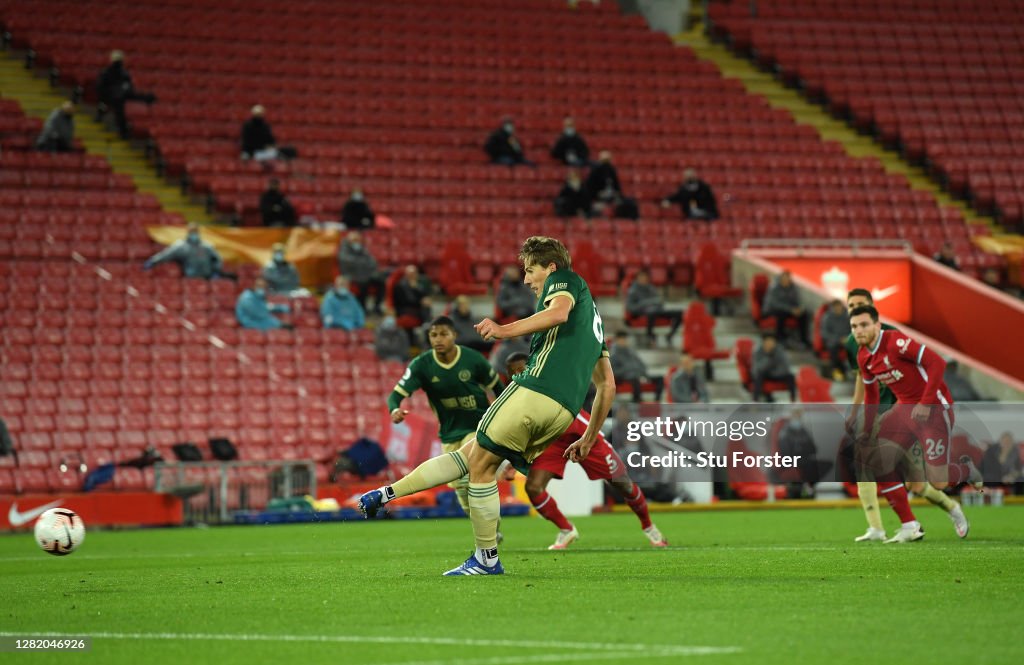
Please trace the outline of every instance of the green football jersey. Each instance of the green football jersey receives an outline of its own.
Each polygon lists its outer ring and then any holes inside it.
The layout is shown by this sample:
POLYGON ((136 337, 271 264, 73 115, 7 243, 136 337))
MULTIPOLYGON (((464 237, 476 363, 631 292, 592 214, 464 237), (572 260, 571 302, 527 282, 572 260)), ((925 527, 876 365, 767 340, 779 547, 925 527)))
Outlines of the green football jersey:
POLYGON ((479 422, 489 405, 485 389, 494 389, 500 384, 500 379, 485 357, 475 350, 457 345, 455 359, 449 364, 441 363, 433 350, 422 353, 411 361, 403 375, 394 388, 394 393, 408 398, 416 389, 423 389, 439 422, 439 437, 443 443, 459 442, 464 436, 475 431, 479 422))
POLYGON ((537 311, 543 311, 556 296, 566 296, 572 301, 572 307, 567 321, 546 331, 536 333, 532 336, 529 361, 525 370, 514 379, 517 383, 553 399, 575 415, 580 410, 591 383, 594 366, 600 357, 607 354, 604 339, 603 322, 586 283, 578 274, 570 270, 556 270, 546 279, 537 306, 537 311))
MULTIPOLYGON (((859 347, 852 333, 847 338, 845 342, 845 347, 850 368, 859 372, 860 368, 857 360, 859 347)), ((879 396, 879 414, 886 412, 892 405, 896 403, 896 397, 888 387, 880 383, 879 384, 880 391, 879 396)), ((897 328, 885 323, 881 323, 882 330, 898 330, 897 328)))

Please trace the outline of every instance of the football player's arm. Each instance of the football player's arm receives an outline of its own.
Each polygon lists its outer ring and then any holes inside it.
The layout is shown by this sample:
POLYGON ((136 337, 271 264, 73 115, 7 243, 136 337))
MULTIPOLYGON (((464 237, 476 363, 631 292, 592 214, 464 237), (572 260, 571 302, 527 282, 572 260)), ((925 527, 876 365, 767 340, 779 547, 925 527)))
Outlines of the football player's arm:
POLYGON ((421 386, 415 371, 414 364, 410 363, 388 397, 387 403, 392 422, 397 424, 402 422, 408 411, 401 408, 401 402, 413 392, 421 386))
POLYGON ((476 379, 485 391, 489 391, 493 393, 493 397, 497 398, 505 387, 500 377, 487 360, 481 355, 476 364, 476 370, 477 374, 476 379))
POLYGON ((927 419, 931 410, 929 406, 938 402, 938 393, 944 380, 944 374, 947 364, 943 358, 926 346, 921 345, 917 358, 917 364, 923 368, 928 378, 922 394, 922 402, 914 407, 911 415, 916 419, 927 419))
POLYGON ((567 448, 564 456, 574 462, 579 462, 586 458, 592 448, 597 441, 602 427, 608 415, 616 393, 614 376, 609 359, 606 353, 602 355, 595 365, 592 375, 592 380, 596 387, 596 393, 592 407, 590 420, 586 430, 582 437, 567 448))
POLYGON ((526 318, 504 325, 499 325, 491 319, 485 319, 475 326, 479 334, 486 340, 503 339, 525 335, 548 330, 567 321, 574 302, 567 294, 553 297, 546 308, 526 318))

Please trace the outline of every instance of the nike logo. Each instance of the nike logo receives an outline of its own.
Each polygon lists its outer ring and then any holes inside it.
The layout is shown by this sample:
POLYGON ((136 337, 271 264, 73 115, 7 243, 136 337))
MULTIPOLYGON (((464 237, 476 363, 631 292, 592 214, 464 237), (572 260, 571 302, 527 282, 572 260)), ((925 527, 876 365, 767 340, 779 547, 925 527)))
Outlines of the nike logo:
POLYGON ((899 285, 893 285, 883 289, 873 288, 872 291, 872 297, 875 302, 883 300, 899 291, 899 285))
POLYGON ((11 505, 8 514, 8 519, 11 526, 15 527, 23 525, 35 519, 43 513, 50 509, 62 505, 63 500, 58 500, 24 512, 18 511, 16 502, 11 505))

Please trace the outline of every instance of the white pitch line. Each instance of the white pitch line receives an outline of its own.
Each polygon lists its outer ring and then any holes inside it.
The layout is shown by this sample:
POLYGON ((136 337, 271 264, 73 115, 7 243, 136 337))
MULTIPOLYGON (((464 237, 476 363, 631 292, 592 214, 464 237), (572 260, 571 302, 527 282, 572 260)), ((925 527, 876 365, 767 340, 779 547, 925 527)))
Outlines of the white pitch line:
MULTIPOLYGON (((225 634, 205 633, 135 633, 99 632, 88 635, 94 639, 192 641, 267 642, 394 644, 471 647, 558 649, 570 651, 589 651, 595 653, 615 653, 617 657, 627 655, 634 657, 654 653, 660 656, 683 655, 708 655, 740 652, 741 648, 732 646, 724 647, 653 644, 628 644, 524 640, 503 640, 400 636, 320 635, 225 634)), ((0 636, 7 637, 29 634, 38 637, 62 637, 68 633, 26 631, 12 632, 0 630, 0 636)), ((453 662, 445 659, 444 664, 453 662)))
POLYGON ((684 653, 678 648, 671 651, 658 650, 640 655, 634 651, 551 654, 532 656, 508 656, 474 659, 467 659, 423 661, 396 661, 385 665, 525 665, 531 663, 551 663, 581 661, 610 660, 620 658, 650 660, 662 658, 677 658, 681 656, 717 655, 740 652, 740 648, 724 647, 693 647, 691 652, 684 653))

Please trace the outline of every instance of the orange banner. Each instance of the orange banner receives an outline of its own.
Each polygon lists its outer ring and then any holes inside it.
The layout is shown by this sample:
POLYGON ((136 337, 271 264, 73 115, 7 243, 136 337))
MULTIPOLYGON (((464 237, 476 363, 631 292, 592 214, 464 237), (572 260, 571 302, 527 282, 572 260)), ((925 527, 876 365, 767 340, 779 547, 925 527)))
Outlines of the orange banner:
MULTIPOLYGON (((304 228, 242 228, 205 226, 200 228, 201 239, 215 248, 225 262, 267 264, 271 259, 273 244, 280 243, 285 245, 286 259, 295 265, 299 273, 301 282, 304 286, 313 287, 329 284, 336 271, 336 259, 342 231, 336 230, 315 230, 304 228)), ((186 228, 181 226, 151 226, 146 229, 153 240, 165 246, 185 238, 186 228)))

